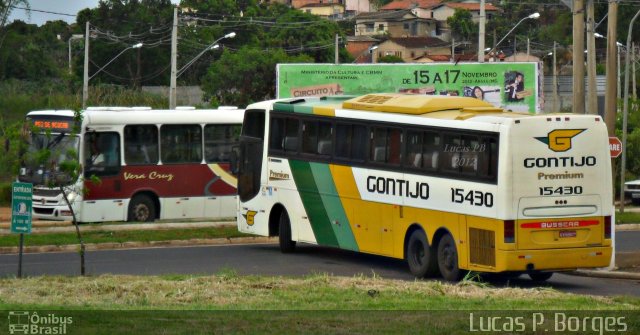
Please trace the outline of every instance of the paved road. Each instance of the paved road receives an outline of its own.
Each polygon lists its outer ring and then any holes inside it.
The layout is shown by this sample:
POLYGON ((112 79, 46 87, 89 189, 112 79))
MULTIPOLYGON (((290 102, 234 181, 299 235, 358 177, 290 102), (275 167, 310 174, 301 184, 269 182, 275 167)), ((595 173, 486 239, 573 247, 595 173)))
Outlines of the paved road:
MULTIPOLYGON (((410 274, 405 263, 398 260, 328 248, 306 245, 299 246, 295 254, 281 254, 276 244, 253 244, 247 245, 140 249, 96 251, 87 253, 87 268, 89 274, 126 274, 147 275, 170 274, 214 274, 225 269, 235 269, 240 274, 285 275, 299 276, 316 273, 326 273, 349 276, 360 274, 370 275, 374 273, 384 278, 392 278, 406 280, 415 280, 410 274)), ((561 291, 583 294, 606 295, 625 295, 640 296, 640 281, 592 278, 555 274, 545 286, 550 286, 561 291)), ((79 261, 77 253, 49 253, 45 254, 25 254, 23 272, 27 276, 48 274, 75 275, 79 274, 79 261)), ((0 276, 15 276, 17 269, 17 255, 0 255, 0 276)), ((536 287, 525 275, 518 279, 510 281, 509 285, 521 287, 536 287)), ((497 286, 505 286, 504 282, 492 282, 497 286)))
POLYGON ((633 251, 640 251, 640 231, 616 231, 616 251, 620 252, 620 251, 624 252, 633 251))

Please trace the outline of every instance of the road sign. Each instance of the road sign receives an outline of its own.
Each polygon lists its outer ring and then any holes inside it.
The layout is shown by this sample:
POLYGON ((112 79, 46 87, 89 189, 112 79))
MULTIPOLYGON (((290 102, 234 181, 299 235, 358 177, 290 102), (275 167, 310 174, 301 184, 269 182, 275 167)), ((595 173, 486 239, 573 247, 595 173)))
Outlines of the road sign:
POLYGON ((12 185, 12 209, 11 232, 16 233, 31 234, 32 218, 32 199, 33 187, 31 183, 24 183, 14 182, 12 185))
POLYGON ((615 137, 609 137, 609 141, 610 155, 611 158, 616 158, 620 156, 622 152, 622 143, 618 138, 614 136, 615 137))

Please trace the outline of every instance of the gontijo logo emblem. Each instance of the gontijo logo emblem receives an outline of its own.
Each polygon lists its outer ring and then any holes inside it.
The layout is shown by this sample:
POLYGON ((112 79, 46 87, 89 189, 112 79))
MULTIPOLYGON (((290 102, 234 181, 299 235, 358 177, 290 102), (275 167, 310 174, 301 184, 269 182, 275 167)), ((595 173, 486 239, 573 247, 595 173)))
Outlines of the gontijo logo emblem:
POLYGON ((549 149, 555 152, 564 152, 570 150, 572 146, 571 139, 587 129, 558 129, 552 131, 548 133, 547 137, 534 137, 538 140, 548 145, 549 149))

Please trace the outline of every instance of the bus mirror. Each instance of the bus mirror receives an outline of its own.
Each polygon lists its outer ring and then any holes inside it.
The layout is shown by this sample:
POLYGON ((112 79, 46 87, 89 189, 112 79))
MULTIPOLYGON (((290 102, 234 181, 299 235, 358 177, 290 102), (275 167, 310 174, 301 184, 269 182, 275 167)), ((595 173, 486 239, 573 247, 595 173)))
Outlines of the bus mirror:
POLYGON ((238 173, 239 161, 239 156, 238 152, 240 147, 234 146, 231 151, 230 156, 230 167, 232 174, 236 174, 238 173))

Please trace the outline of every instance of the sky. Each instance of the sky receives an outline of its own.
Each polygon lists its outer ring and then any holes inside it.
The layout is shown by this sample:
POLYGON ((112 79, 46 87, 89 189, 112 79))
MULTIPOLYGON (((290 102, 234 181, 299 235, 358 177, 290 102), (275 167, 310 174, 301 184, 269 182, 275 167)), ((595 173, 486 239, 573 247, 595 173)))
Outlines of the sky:
MULTIPOLYGON (((84 8, 92 8, 97 7, 99 0, 28 0, 32 10, 39 10, 65 14, 70 14, 74 15, 84 8)), ((41 25, 50 20, 63 20, 69 23, 74 23, 76 20, 75 16, 61 15, 31 11, 30 19, 25 10, 18 9, 14 9, 9 18, 8 22, 18 19, 33 24, 41 25)), ((178 3, 180 0, 171 0, 172 3, 178 3)), ((24 6, 18 5, 19 8, 24 6)))

